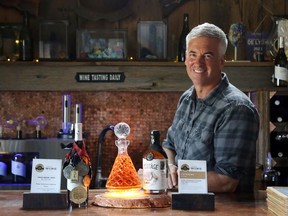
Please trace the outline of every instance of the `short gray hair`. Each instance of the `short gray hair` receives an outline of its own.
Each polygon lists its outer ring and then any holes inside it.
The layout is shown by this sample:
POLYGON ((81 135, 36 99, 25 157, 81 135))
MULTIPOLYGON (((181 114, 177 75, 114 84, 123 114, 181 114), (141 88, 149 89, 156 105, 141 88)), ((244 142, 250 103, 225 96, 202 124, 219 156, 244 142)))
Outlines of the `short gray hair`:
POLYGON ((197 38, 200 37, 206 37, 215 38, 219 39, 223 47, 223 53, 224 55, 227 49, 228 43, 228 41, 226 35, 223 31, 222 29, 221 29, 217 26, 213 24, 208 23, 204 23, 195 27, 190 31, 186 37, 186 46, 188 49, 188 45, 191 39, 197 38))

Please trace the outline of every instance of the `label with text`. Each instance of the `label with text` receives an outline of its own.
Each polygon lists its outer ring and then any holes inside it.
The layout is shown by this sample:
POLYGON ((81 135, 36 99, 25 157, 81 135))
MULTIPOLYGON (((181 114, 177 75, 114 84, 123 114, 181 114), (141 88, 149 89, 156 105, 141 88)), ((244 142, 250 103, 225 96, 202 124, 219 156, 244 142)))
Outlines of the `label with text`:
POLYGON ((124 72, 96 72, 98 73, 90 72, 78 72, 75 77, 76 81, 79 82, 89 82, 87 83, 94 82, 124 82, 125 80, 125 76, 124 72))
POLYGON ((208 193, 207 178, 207 168, 206 161, 200 160, 178 160, 178 189, 179 193, 189 193, 193 194, 198 193, 204 193, 202 194, 208 193))

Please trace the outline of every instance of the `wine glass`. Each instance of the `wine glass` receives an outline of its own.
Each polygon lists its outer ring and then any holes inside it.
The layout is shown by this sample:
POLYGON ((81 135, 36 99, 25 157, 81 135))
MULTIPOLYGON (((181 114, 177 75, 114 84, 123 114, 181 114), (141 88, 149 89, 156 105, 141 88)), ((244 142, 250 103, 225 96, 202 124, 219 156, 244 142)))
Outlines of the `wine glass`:
POLYGON ((16 127, 17 127, 18 123, 18 119, 17 121, 16 117, 8 115, 7 115, 3 123, 3 125, 5 128, 9 128, 12 129, 16 127))
POLYGON ((242 40, 245 33, 245 25, 242 23, 233 23, 235 24, 231 24, 229 31, 228 38, 230 42, 234 47, 234 60, 237 61, 237 48, 242 40))
POLYGON ((45 117, 43 116, 37 116, 35 119, 31 120, 26 120, 25 123, 29 125, 41 126, 40 127, 41 129, 45 128, 46 124, 47 126, 47 121, 45 117))

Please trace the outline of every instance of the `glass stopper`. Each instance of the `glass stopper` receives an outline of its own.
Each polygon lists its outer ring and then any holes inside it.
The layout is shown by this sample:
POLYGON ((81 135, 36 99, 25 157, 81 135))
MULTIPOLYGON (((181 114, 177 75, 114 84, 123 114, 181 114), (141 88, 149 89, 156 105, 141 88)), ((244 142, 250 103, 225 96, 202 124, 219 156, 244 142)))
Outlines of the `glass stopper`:
POLYGON ((119 139, 126 139, 126 138, 130 133, 130 128, 128 124, 124 122, 119 122, 121 123, 116 124, 114 128, 114 132, 115 134, 118 138, 119 139))

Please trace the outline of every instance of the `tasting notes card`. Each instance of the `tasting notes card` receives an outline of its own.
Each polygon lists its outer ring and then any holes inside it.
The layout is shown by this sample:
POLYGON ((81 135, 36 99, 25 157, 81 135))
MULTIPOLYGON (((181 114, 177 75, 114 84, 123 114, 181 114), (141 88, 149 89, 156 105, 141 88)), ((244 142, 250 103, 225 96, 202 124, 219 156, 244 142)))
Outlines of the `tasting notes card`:
POLYGON ((183 193, 200 194, 208 193, 207 180, 207 168, 206 161, 198 160, 179 160, 178 163, 178 184, 179 188, 178 189, 179 193, 183 193))
POLYGON ((62 160, 60 159, 33 159, 32 168, 31 190, 31 193, 60 193, 61 182, 62 164, 62 160))

